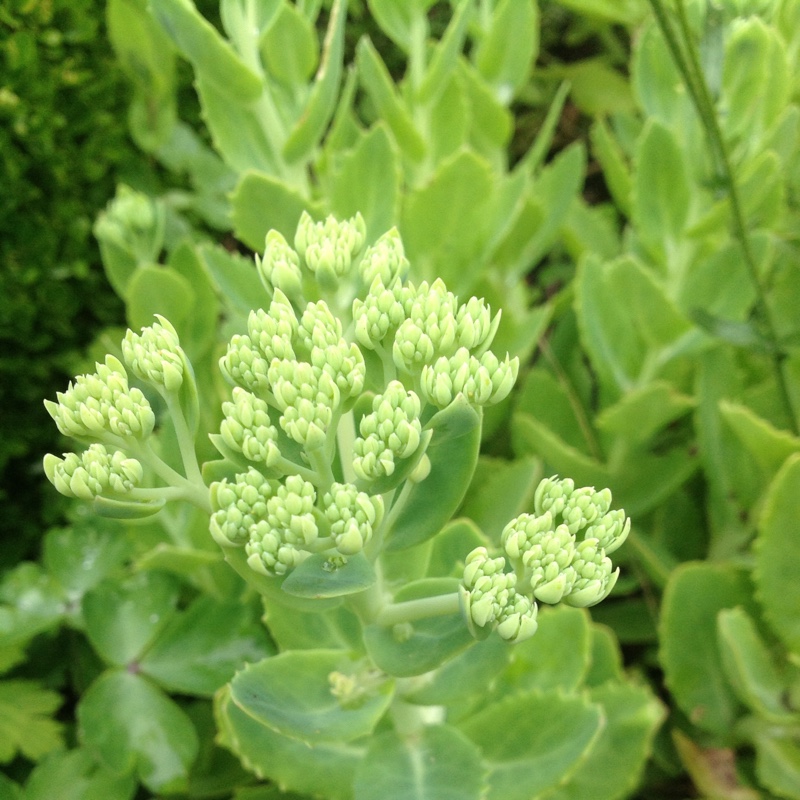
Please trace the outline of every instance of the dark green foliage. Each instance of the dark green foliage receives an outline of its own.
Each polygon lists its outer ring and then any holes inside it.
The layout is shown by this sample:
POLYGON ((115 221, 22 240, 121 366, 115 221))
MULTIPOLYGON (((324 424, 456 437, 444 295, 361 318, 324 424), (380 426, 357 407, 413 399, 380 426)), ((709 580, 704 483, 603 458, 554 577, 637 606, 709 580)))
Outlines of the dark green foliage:
POLYGON ((53 522, 62 507, 52 492, 42 492, 40 461, 45 451, 60 448, 40 398, 51 397, 66 384, 70 359, 86 345, 100 327, 122 320, 122 305, 107 285, 91 230, 94 217, 112 194, 118 176, 140 169, 140 159, 127 134, 128 84, 114 62, 103 28, 103 0, 12 0, 0 9, 0 70, 3 76, 0 100, 0 320, 0 471, 3 475, 0 493, 7 530, 14 531, 13 542, 6 542, 0 564, 12 562, 41 533, 42 523, 53 522))

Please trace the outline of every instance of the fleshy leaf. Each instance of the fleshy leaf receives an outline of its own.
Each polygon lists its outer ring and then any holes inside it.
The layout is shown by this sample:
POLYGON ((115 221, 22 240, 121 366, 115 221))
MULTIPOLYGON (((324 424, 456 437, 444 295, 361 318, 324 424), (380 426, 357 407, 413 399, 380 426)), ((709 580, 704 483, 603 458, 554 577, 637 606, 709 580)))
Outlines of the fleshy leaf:
POLYGON ((326 742, 347 742, 370 734, 391 703, 394 687, 393 681, 375 682, 365 669, 364 663, 351 660, 344 650, 306 650, 286 652, 243 669, 231 681, 231 698, 243 711, 277 732, 310 745, 326 742), (354 699, 336 696, 332 684, 336 674, 353 683, 354 699))
POLYGON ((729 566, 689 562, 673 571, 664 594, 660 626, 661 649, 660 658, 665 674, 666 682, 679 706, 698 727, 723 736, 729 733, 741 709, 738 699, 730 687, 724 669, 716 635, 717 614, 723 609, 745 604, 751 600, 746 575, 729 566))
POLYGON ((363 591, 375 583, 375 572, 371 564, 362 553, 349 557, 343 565, 339 565, 327 555, 320 553, 311 555, 289 574, 282 584, 283 591, 294 596, 308 598, 322 598, 343 596, 363 591))
POLYGON ((425 726, 419 736, 401 738, 394 730, 371 739, 366 755, 359 765, 355 778, 354 793, 355 800, 457 800, 478 800, 482 795, 484 770, 479 749, 456 729, 446 725, 425 726))
POLYGON ((355 769, 363 754, 363 748, 339 741, 310 746, 301 741, 282 736, 243 711, 232 701, 230 687, 224 687, 216 696, 215 707, 220 743, 236 754, 247 769, 263 779, 274 781, 283 790, 328 797, 332 800, 351 800, 355 769))
POLYGON ((796 579, 800 571, 800 524, 797 501, 800 496, 800 455, 793 455, 783 466, 770 486, 759 524, 759 532, 756 549, 755 581, 758 595, 770 624, 792 653, 800 653, 800 582, 796 579))
POLYGON ((459 726, 481 750, 489 768, 487 800, 527 800, 563 782, 579 768, 582 761, 590 752, 602 728, 603 716, 601 707, 577 696, 565 696, 557 692, 541 693, 536 692, 517 695, 492 704, 467 720, 459 726))
POLYGON ((434 434, 426 453, 431 463, 430 474, 422 481, 414 485, 408 495, 406 504, 394 521, 387 543, 388 550, 401 550, 421 543, 434 536, 450 519, 464 497, 476 465, 480 446, 481 415, 460 395, 446 408, 435 415, 427 426, 434 434))

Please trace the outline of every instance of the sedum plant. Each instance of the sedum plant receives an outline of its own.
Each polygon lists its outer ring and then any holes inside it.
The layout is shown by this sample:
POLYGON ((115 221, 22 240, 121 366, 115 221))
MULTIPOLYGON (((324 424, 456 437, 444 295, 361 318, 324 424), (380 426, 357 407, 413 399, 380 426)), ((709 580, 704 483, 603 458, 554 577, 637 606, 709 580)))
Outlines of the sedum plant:
MULTIPOLYGON (((127 520, 168 513, 167 502, 190 504, 208 519, 208 531, 251 595, 263 597, 265 622, 279 652, 262 659, 263 645, 245 652, 245 664, 216 695, 215 711, 220 740, 254 773, 292 791, 337 798, 410 797, 406 762, 423 757, 415 791, 442 797, 453 784, 464 797, 528 797, 571 778, 578 782, 595 745, 603 750, 602 722, 627 705, 639 714, 628 748, 635 774, 623 776, 629 789, 661 712, 645 691, 621 683, 618 668, 602 665, 610 643, 596 631, 595 679, 611 696, 574 693, 588 676, 590 627, 584 611, 610 594, 618 575, 609 557, 625 540, 631 524, 622 510, 611 510, 611 494, 555 477, 540 481, 530 510, 509 521, 495 541, 467 520, 452 520, 472 480, 478 459, 483 409, 506 398, 517 377, 519 361, 490 350, 500 319, 481 298, 462 303, 440 280, 413 284, 400 237, 393 229, 368 246, 363 218, 316 222, 303 215, 292 244, 272 230, 255 265, 269 300, 246 317, 246 332, 234 333, 219 361, 219 372, 232 389, 211 440, 219 455, 200 466, 196 452, 203 417, 194 371, 174 328, 163 316, 137 334, 129 329, 121 345, 122 360, 109 354, 93 373, 80 376, 47 407, 61 432, 87 446, 79 453, 45 457, 45 474, 62 494, 91 501, 99 513, 127 520), (565 685, 535 686, 535 670, 520 674, 503 642, 535 643, 539 624, 567 648, 576 631, 585 655, 565 685), (519 704, 534 725, 551 730, 553 739, 522 745, 519 754, 497 750, 494 731, 512 730, 519 704), (534 765, 545 752, 555 759, 543 774, 534 765), (560 604, 565 611, 539 614, 539 606, 560 604)), ((155 690, 129 670, 102 674, 82 717, 98 720, 98 695, 124 682, 148 698, 155 690)), ((138 775, 152 790, 165 789, 152 762, 145 761, 138 775)), ((120 768, 118 752, 90 734, 106 767, 120 768)), ((101 635, 98 646, 113 652, 113 664, 128 663, 101 635)))

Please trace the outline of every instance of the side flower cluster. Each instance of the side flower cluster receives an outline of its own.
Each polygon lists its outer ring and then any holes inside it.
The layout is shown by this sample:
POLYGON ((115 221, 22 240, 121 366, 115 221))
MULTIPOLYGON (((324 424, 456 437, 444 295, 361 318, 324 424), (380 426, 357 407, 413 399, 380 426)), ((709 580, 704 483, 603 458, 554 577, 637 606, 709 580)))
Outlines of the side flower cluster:
POLYGON ((592 606, 606 598, 616 583, 619 573, 608 556, 624 543, 630 529, 630 521, 622 510, 610 510, 611 492, 607 489, 598 491, 591 487, 575 488, 573 481, 554 477, 541 481, 534 498, 534 514, 521 514, 506 526, 501 535, 501 544, 504 555, 491 559, 484 547, 473 550, 467 558, 462 585, 462 609, 472 632, 485 632, 488 626, 496 627, 505 639, 508 628, 513 628, 516 641, 526 631, 536 632, 530 623, 518 630, 508 621, 518 612, 524 617, 519 598, 524 596, 535 610, 525 612, 535 620, 536 601, 552 604, 561 602, 578 607, 592 606))
POLYGON ((371 497, 350 484, 334 483, 328 492, 321 493, 310 483, 298 475, 290 475, 283 481, 268 479, 254 468, 245 473, 237 474, 233 481, 223 480, 211 485, 212 514, 210 525, 212 536, 222 547, 244 547, 249 566, 258 573, 271 577, 283 576, 299 565, 312 553, 349 556, 359 553, 369 541, 383 517, 383 499, 379 496, 371 497))

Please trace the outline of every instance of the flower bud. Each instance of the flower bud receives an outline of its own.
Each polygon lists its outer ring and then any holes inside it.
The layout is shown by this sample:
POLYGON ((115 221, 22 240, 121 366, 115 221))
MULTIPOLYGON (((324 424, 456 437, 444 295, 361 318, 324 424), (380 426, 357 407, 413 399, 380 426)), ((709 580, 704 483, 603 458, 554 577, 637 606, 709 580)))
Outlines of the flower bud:
POLYGON ((225 418, 221 424, 220 432, 225 443, 232 449, 243 454, 248 460, 265 463, 269 467, 274 466, 281 457, 277 442, 277 429, 270 422, 267 403, 239 387, 233 389, 233 402, 224 402, 222 408, 225 418))
POLYGON ((384 510, 382 497, 378 495, 372 497, 363 492, 359 492, 356 487, 351 484, 334 483, 332 487, 322 498, 323 513, 331 525, 331 531, 337 550, 343 555, 353 555, 361 551, 371 538, 374 530, 381 522, 384 510))
POLYGON ((186 357, 180 345, 177 333, 172 325, 162 316, 156 315, 159 322, 142 329, 139 335, 129 329, 121 344, 124 359, 133 372, 139 379, 164 388, 167 392, 177 392, 183 382, 186 357))
POLYGON ((278 289, 287 296, 296 300, 302 296, 302 275, 299 264, 299 256, 290 246, 279 232, 275 230, 271 230, 266 237, 264 254, 262 258, 256 257, 256 264, 259 275, 265 287, 270 291, 278 289))
POLYGON ((247 473, 237 474, 233 483, 224 479, 211 485, 210 493, 212 508, 210 530, 215 541, 224 546, 241 545, 248 541, 251 527, 267 517, 267 503, 273 493, 273 484, 258 471, 251 468, 247 473))
POLYGON ((409 263, 405 256, 402 241, 396 227, 383 234, 373 245, 369 247, 360 261, 358 269, 364 284, 371 286, 377 277, 385 285, 389 285, 397 278, 403 278, 409 270, 409 263))
POLYGON ((578 544, 573 566, 576 577, 574 584, 563 601, 569 605, 580 607, 587 607, 595 605, 607 597, 615 585, 619 575, 619 568, 613 571, 613 565, 596 539, 586 539, 578 544))
POLYGON ((270 363, 265 359, 260 350, 252 341, 248 335, 234 335, 229 343, 226 355, 221 358, 219 364, 221 372, 228 382, 241 387, 257 394, 269 390, 269 381, 267 375, 270 363))

